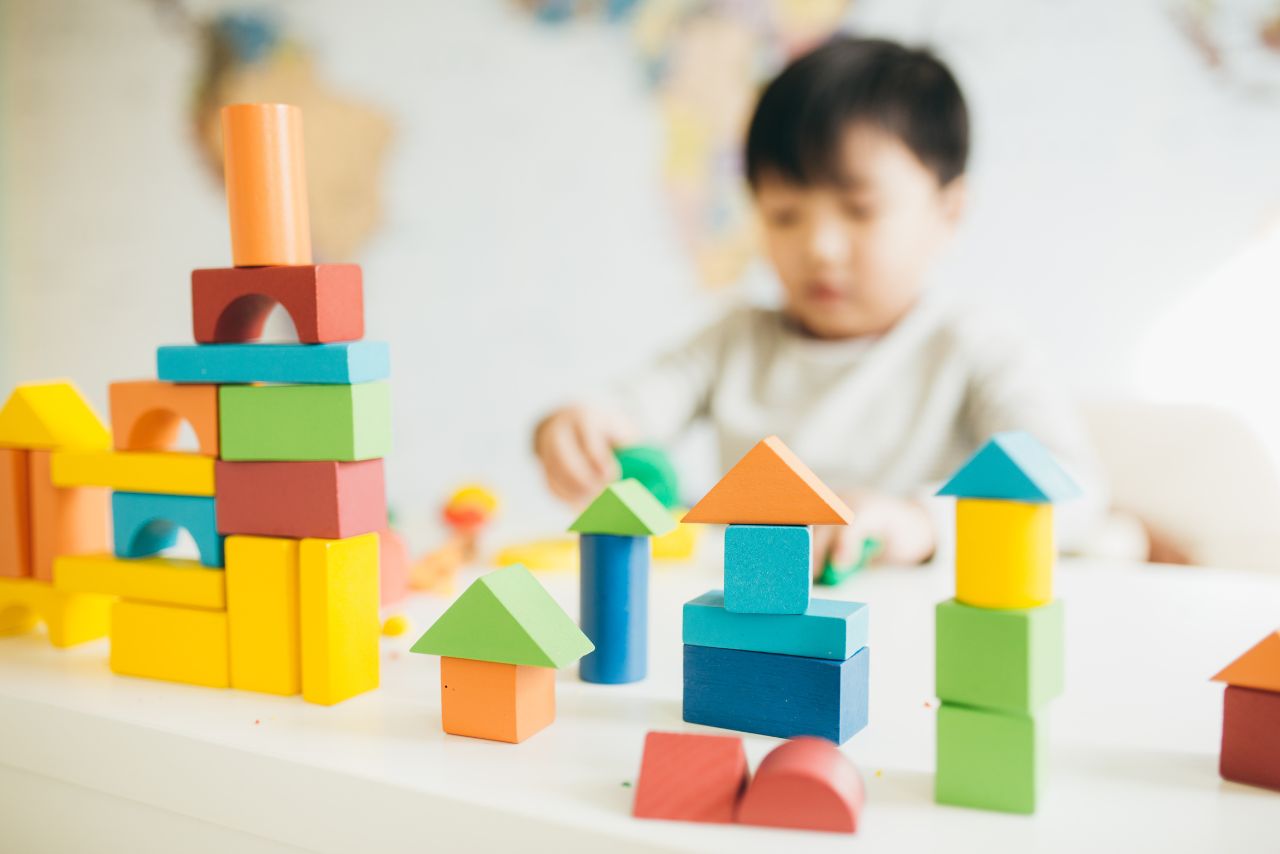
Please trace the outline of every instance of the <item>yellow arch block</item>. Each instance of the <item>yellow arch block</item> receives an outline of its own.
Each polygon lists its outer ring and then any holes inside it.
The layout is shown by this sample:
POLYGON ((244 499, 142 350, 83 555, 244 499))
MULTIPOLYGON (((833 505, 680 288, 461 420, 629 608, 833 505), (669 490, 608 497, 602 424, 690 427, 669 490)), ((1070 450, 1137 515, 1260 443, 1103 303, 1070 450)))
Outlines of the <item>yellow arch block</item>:
POLYGON ((109 596, 65 592, 57 590, 49 583, 27 578, 0 578, 0 635, 10 636, 30 632, 40 621, 45 624, 50 643, 57 647, 63 648, 106 636, 108 631, 111 604, 114 600, 109 596))

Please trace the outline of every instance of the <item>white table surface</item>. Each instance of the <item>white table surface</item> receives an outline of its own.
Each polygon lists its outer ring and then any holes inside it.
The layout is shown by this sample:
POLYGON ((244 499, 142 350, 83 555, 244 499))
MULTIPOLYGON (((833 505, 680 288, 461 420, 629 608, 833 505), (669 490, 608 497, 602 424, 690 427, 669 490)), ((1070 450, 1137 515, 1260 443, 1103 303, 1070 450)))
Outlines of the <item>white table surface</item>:
MULTIPOLYGON (((443 735, 439 723, 438 658, 407 654, 408 646, 448 602, 420 594, 393 611, 410 616, 415 628, 404 637, 383 639, 383 688, 330 709, 278 697, 116 677, 107 670, 105 640, 60 652, 36 636, 0 640, 0 851, 411 851, 504 850, 514 851, 779 850, 982 851, 1280 851, 1280 794, 1223 782, 1216 775, 1222 689, 1207 677, 1280 623, 1280 578, 1202 569, 1063 562, 1057 588, 1067 607, 1067 694, 1052 706, 1050 781, 1037 816, 1023 817, 937 806, 933 802, 933 605, 952 590, 949 568, 876 570, 849 581, 837 594, 871 604, 871 724, 844 746, 868 784, 863 824, 856 836, 635 820, 628 815, 645 731, 652 729, 721 732, 681 722, 680 604, 718 583, 714 566, 657 565, 652 585, 651 676, 635 686, 581 684, 572 670, 560 673, 557 723, 520 746, 443 735)), ((569 573, 541 573, 542 580, 571 614, 576 612, 576 577, 569 573)), ((752 768, 778 740, 745 735, 752 768)))

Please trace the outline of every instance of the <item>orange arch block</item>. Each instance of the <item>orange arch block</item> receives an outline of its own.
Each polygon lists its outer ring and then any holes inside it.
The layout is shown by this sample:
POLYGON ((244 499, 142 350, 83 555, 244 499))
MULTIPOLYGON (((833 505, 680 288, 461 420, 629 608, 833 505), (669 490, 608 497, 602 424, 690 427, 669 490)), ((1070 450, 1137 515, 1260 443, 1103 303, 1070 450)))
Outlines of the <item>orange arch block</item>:
POLYGON ((856 831, 864 799, 863 784, 855 766, 833 743, 820 738, 804 736, 788 741, 773 750, 761 763, 738 807, 737 821, 742 824, 851 833, 856 831))
POLYGON ((555 716, 555 669, 446 657, 441 658, 442 725, 446 733, 513 743, 519 743, 552 723, 555 716))
POLYGON ((199 455, 217 457, 219 452, 218 395, 216 385, 193 385, 144 380, 112 383, 109 390, 112 429, 116 451, 172 451, 178 440, 182 421, 190 424, 197 438, 199 455))
POLYGON ((224 149, 224 166, 231 233, 234 266, 301 265, 311 264, 311 241, 303 143, 302 114, 298 107, 284 104, 240 104, 224 107, 221 112, 224 149))
POLYGON ((1213 677, 1213 681, 1224 682, 1232 686, 1280 693, 1280 630, 1271 633, 1213 677))
POLYGON ((853 518, 852 510, 810 470, 777 436, 770 436, 757 444, 683 517, 684 522, 731 524, 794 525, 827 524, 849 524, 853 518))

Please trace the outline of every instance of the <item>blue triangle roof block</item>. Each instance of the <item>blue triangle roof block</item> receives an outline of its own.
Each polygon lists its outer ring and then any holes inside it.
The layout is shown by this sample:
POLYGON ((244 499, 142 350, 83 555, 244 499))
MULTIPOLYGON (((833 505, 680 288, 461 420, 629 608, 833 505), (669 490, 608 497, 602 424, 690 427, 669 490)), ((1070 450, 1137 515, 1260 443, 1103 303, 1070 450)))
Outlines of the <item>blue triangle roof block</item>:
POLYGON ((1082 494, 1080 488, 1046 448, 1031 433, 1016 431, 995 434, 963 465, 939 491, 937 495, 1017 501, 1032 503, 1050 503, 1078 497, 1082 494))

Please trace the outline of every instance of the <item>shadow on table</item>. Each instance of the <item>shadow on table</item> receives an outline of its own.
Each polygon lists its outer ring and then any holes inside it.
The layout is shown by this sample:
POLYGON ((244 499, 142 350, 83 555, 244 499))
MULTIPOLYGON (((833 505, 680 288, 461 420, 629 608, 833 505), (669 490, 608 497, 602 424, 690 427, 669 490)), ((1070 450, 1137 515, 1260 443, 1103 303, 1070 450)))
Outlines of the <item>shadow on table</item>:
POLYGON ((1217 767, 1217 755, 1209 754, 1113 746, 1076 746, 1067 751, 1055 751, 1049 775, 1057 773, 1077 774, 1082 777, 1101 778, 1117 783, 1132 783, 1170 788, 1197 788, 1216 787, 1220 780, 1217 767))

